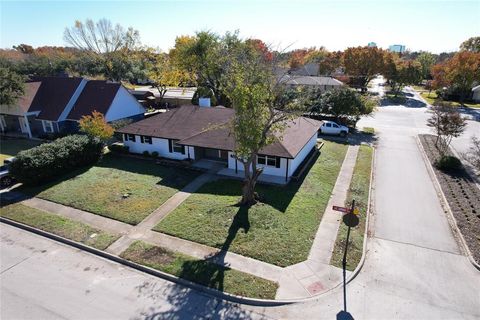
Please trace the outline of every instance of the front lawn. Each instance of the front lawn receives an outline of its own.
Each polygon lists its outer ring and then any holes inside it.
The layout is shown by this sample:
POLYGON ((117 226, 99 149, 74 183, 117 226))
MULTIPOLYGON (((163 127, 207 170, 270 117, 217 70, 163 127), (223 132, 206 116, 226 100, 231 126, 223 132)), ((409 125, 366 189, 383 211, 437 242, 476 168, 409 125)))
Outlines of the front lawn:
POLYGON ((42 143, 41 141, 22 139, 17 139, 3 138, 3 136, 0 140, 0 166, 5 159, 16 156, 18 152, 32 148, 42 143))
POLYGON ((236 207, 241 195, 241 181, 223 179, 206 184, 157 225, 154 230, 207 245, 227 250, 280 266, 287 266, 306 260, 319 224, 334 186, 348 146, 340 143, 326 141, 321 153, 303 181, 293 181, 287 187, 258 185, 257 190, 263 200, 249 209, 236 207))
MULTIPOLYGON (((370 146, 361 145, 357 157, 356 162, 345 205, 347 207, 351 206, 352 199, 355 199, 356 206, 359 210, 359 223, 357 227, 351 228, 349 245, 347 255, 347 264, 346 269, 353 271, 358 264, 362 256, 366 217, 370 185, 371 169, 373 150, 370 146)), ((342 268, 342 262, 348 227, 342 222, 338 231, 337 238, 330 263, 337 267, 342 268)))
MULTIPOLYGON (((420 88, 415 88, 420 94, 430 105, 434 105, 434 103, 438 98, 437 92, 433 91, 429 92, 428 90, 423 90, 420 88)), ((480 108, 480 103, 464 103, 465 108, 466 107, 473 108, 480 108)), ((462 105, 459 102, 455 101, 445 101, 453 106, 458 107, 462 105)))
POLYGON ((140 241, 136 241, 125 251, 120 256, 126 259, 158 270, 159 270, 193 282, 222 291, 237 295, 263 299, 274 299, 278 285, 274 282, 222 266, 203 260, 199 260, 186 255, 170 251, 166 249, 148 244, 140 241))
POLYGON ((71 240, 85 244, 101 250, 105 249, 116 240, 119 238, 119 235, 114 235, 91 227, 83 223, 79 222, 52 214, 17 203, 0 208, 0 216, 43 230, 71 240))
POLYGON ((90 168, 77 170, 71 174, 51 183, 36 188, 24 188, 24 192, 44 199, 101 215, 135 225, 141 221, 174 194, 200 174, 198 172, 182 169, 157 165, 151 161, 118 156, 113 154, 107 154, 98 164, 90 168))

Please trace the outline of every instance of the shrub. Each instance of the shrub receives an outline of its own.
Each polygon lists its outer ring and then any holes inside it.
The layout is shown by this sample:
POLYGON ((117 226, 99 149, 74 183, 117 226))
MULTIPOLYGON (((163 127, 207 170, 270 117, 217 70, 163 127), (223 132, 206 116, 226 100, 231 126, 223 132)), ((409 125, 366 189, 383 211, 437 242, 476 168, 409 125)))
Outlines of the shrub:
POLYGON ((101 157, 103 146, 100 140, 96 138, 91 138, 85 135, 71 135, 56 140, 50 143, 43 144, 34 148, 20 152, 11 164, 9 168, 12 175, 19 181, 28 185, 36 185, 67 173, 77 168, 89 165, 95 163, 101 157))
POLYGON ((129 152, 129 146, 127 146, 120 144, 116 143, 114 144, 113 144, 108 147, 110 151, 118 153, 122 153, 125 154, 129 152))
POLYGON ((158 158, 159 154, 157 151, 153 151, 151 154, 152 157, 154 158, 158 158))
POLYGON ((450 156, 446 155, 448 156, 443 156, 437 160, 435 162, 435 166, 439 169, 445 171, 452 171, 457 170, 462 166, 461 161, 457 158, 453 156, 450 156))
POLYGON ((149 151, 143 151, 142 155, 143 153, 143 156, 147 157, 151 156, 150 155, 149 151))

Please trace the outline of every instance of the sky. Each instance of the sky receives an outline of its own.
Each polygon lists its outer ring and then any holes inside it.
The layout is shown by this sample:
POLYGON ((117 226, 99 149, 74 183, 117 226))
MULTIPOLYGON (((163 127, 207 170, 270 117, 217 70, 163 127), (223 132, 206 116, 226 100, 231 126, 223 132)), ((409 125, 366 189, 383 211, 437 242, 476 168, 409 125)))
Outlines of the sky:
POLYGON ((402 44, 412 51, 424 50, 436 53, 458 50, 460 43, 472 36, 480 36, 480 0, 434 1, 395 0, 369 1, 259 0, 147 1, 13 1, 0 0, 0 48, 9 48, 22 42, 36 47, 45 45, 64 46, 63 33, 65 28, 72 26, 76 20, 84 21, 88 18, 95 20, 106 18, 116 23, 139 30, 142 43, 166 51, 173 46, 177 35, 192 35, 197 31, 210 30, 220 34, 238 29, 242 38, 258 38, 275 48, 283 50, 317 46, 323 46, 330 50, 342 50, 351 46, 362 46, 371 41, 376 42, 379 47, 387 48, 393 44, 402 44))

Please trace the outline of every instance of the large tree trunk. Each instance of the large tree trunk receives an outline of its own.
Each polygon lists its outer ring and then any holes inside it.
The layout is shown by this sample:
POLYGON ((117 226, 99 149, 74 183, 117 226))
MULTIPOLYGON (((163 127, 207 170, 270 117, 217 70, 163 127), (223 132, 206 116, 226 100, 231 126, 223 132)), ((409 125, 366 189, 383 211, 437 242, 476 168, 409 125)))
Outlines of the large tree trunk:
POLYGON ((240 204, 244 206, 250 206, 258 202, 258 195, 255 191, 256 182, 259 176, 263 170, 256 168, 256 164, 249 161, 250 162, 243 163, 244 167, 245 177, 242 188, 242 198, 240 204))

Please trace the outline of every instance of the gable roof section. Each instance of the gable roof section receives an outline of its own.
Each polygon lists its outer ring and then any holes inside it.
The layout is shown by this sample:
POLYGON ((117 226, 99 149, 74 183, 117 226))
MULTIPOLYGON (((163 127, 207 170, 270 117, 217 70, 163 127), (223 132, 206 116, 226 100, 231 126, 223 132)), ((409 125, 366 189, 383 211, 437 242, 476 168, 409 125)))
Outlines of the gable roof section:
POLYGON ((331 77, 317 76, 300 76, 284 75, 281 80, 283 82, 290 85, 302 85, 321 86, 325 85, 334 86, 340 86, 344 84, 340 81, 331 77))
POLYGON ((25 91, 23 95, 19 98, 15 104, 10 106, 4 105, 0 105, 0 113, 4 114, 15 115, 23 115, 28 112, 29 109, 35 96, 36 95, 41 84, 41 82, 29 82, 25 84, 25 91))
POLYGON ((28 112, 40 111, 37 118, 42 120, 57 121, 83 79, 81 78, 53 77, 39 77, 34 79, 34 81, 40 81, 41 84, 29 108, 28 112))
MULTIPOLYGON (((235 150, 235 140, 228 123, 232 118, 234 114, 234 110, 226 108, 187 106, 182 106, 181 108, 151 117, 129 125, 117 131, 123 133, 151 136, 161 138, 179 140, 177 144, 192 146, 225 150, 235 150)), ((276 142, 269 145, 262 149, 260 153, 273 156, 277 156, 287 158, 294 158, 311 138, 316 134, 322 122, 314 120, 300 117, 294 120, 288 121, 287 125, 281 139, 277 138, 276 142)))
POLYGON ((70 120, 80 120, 81 117, 87 115, 91 115, 93 111, 97 111, 105 115, 110 107, 121 85, 120 83, 114 83, 103 80, 89 80, 85 86, 70 112, 66 118, 70 120))

